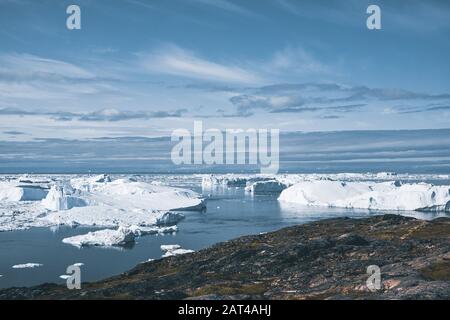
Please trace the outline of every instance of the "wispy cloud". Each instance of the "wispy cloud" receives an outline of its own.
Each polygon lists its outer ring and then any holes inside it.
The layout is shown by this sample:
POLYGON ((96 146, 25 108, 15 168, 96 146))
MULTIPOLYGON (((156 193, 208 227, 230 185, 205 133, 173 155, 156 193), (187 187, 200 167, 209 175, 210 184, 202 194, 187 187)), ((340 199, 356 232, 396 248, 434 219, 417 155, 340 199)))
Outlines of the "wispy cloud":
POLYGON ((33 110, 35 111, 24 110, 17 108, 4 108, 0 110, 0 115, 36 116, 47 116, 55 120, 62 121, 69 121, 73 120, 84 121, 95 121, 100 122, 107 121, 112 122, 130 120, 138 119, 143 120, 154 118, 172 118, 180 117, 188 111, 185 109, 179 109, 172 111, 161 110, 159 111, 130 111, 120 110, 113 108, 97 110, 92 112, 81 113, 58 111, 50 112, 33 110))
POLYGON ((249 17, 254 17, 258 16, 256 13, 251 11, 240 5, 238 5, 230 1, 226 0, 190 0, 188 1, 195 4, 196 3, 203 6, 207 6, 223 11, 235 14, 237 14, 249 17))
POLYGON ((287 47, 275 53, 273 58, 269 66, 273 69, 277 70, 284 73, 287 71, 304 75, 315 74, 327 74, 332 72, 331 68, 322 62, 317 59, 311 54, 302 48, 300 47, 287 47))
MULTIPOLYGON (((439 101, 444 102, 450 100, 450 94, 435 94, 421 93, 398 89, 376 88, 371 88, 364 86, 348 86, 332 83, 325 84, 317 83, 306 83, 302 84, 280 84, 246 89, 240 95, 236 95, 230 98, 230 103, 237 108, 237 112, 243 116, 247 116, 257 109, 266 111, 272 113, 288 113, 313 112, 325 110, 340 113, 346 113, 359 110, 375 102, 385 103, 402 101, 403 102, 414 103, 424 101, 439 101)), ((431 111, 444 110, 446 106, 430 106, 427 108, 421 108, 420 111, 431 111)), ((398 107, 394 105, 388 110, 399 111, 405 111, 404 108, 398 107)), ((416 112, 417 107, 412 111, 416 112)))
POLYGON ((61 79, 90 79, 95 78, 95 75, 84 69, 69 63, 57 60, 44 58, 28 54, 4 54, 0 56, 0 79, 24 80, 28 79, 32 80, 39 79, 46 79, 50 80, 61 79))
POLYGON ((154 111, 150 112, 140 111, 122 111, 115 109, 104 109, 94 112, 85 114, 78 117, 78 120, 83 121, 120 121, 138 119, 162 118, 181 117, 188 110, 184 109, 178 109, 174 111, 154 111))
POLYGON ((148 54, 140 54, 141 64, 147 71, 155 73, 205 80, 222 82, 241 83, 256 83, 261 82, 261 78, 255 73, 242 67, 216 62, 200 57, 194 53, 174 45, 167 45, 162 48, 148 54))

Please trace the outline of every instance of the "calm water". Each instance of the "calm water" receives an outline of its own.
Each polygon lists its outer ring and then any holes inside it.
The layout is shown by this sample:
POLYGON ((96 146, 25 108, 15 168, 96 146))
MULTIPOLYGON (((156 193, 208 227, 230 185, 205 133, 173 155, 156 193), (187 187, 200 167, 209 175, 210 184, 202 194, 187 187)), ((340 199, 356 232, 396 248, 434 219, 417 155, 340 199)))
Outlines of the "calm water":
MULTIPOLYGON (((381 213, 370 212, 366 210, 316 209, 281 204, 276 200, 277 196, 259 196, 253 197, 244 193, 243 189, 230 189, 205 190, 204 194, 208 199, 206 212, 185 212, 186 218, 178 224, 179 232, 173 235, 138 237, 135 246, 128 248, 107 248, 93 247, 81 249, 62 243, 63 238, 88 232, 96 229, 79 227, 74 229, 66 227, 52 229, 38 228, 22 231, 0 233, 0 275, 0 287, 23 286, 37 285, 46 282, 65 283, 59 276, 64 274, 68 265, 80 262, 85 264, 82 268, 82 281, 90 281, 97 280, 121 273, 150 258, 157 259, 161 257, 160 244, 180 244, 183 248, 196 250, 207 247, 215 243, 244 235, 253 234, 275 230, 283 227, 325 218, 346 216, 353 217, 364 217, 381 213), (28 262, 42 263, 43 267, 32 269, 11 269, 12 265, 28 262)), ((171 181, 172 185, 184 186, 201 192, 199 181, 185 180, 181 181, 171 181)), ((420 217, 420 213, 408 213, 421 218, 434 218, 429 213, 420 217)))

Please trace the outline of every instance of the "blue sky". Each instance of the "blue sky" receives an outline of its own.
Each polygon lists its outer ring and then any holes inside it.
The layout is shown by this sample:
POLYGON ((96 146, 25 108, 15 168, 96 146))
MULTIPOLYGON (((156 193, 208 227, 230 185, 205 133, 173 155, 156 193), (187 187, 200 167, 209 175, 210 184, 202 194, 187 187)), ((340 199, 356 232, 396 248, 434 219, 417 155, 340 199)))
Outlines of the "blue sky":
POLYGON ((450 128, 450 3, 446 1, 389 1, 199 0, 88 0, 72 1, 50 0, 0 0, 0 141, 27 141, 35 139, 82 139, 106 137, 144 137, 167 136, 175 128, 192 128, 193 119, 203 120, 205 128, 279 128, 284 133, 294 131, 404 130, 450 128), (366 28, 366 9, 369 4, 378 4, 382 11, 382 30, 371 31, 366 28), (66 30, 66 6, 76 3, 81 7, 82 29, 73 31, 66 30))

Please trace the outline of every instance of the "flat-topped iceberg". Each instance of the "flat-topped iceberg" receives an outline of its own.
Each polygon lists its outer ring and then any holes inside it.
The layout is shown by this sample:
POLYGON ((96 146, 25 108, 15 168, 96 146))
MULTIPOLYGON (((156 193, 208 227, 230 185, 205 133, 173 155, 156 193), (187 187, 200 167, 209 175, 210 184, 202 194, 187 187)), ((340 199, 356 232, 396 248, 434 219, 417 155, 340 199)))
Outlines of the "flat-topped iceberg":
POLYGON ((278 199, 282 201, 311 206, 321 206, 347 208, 356 208, 376 210, 394 210, 398 211, 411 210, 422 210, 428 208, 436 208, 436 206, 443 206, 444 210, 450 199, 450 186, 435 186, 431 184, 423 183, 412 183, 402 184, 398 182, 349 182, 325 180, 313 180, 300 182, 284 190, 280 195, 278 199))
POLYGON ((47 193, 48 193, 48 189, 39 185, 34 185, 20 184, 8 182, 0 182, 0 201, 6 201, 10 202, 19 201, 37 201, 41 200, 46 197, 47 193))
POLYGON ((84 235, 80 235, 62 239, 62 242, 73 245, 78 247, 87 246, 121 246, 135 241, 135 236, 132 230, 122 227, 120 227, 116 230, 107 229, 88 233, 84 235))
POLYGON ((61 242, 78 247, 89 246, 124 246, 135 242, 136 237, 153 234, 157 234, 174 233, 179 229, 175 226, 165 227, 147 227, 132 226, 128 227, 120 227, 116 230, 110 229, 101 230, 87 233, 87 234, 64 238, 61 242))
POLYGON ((90 190, 83 195, 90 200, 90 203, 107 204, 114 207, 119 208, 149 209, 154 210, 199 210, 204 209, 205 205, 199 194, 191 190, 166 186, 145 182, 134 181, 130 179, 119 179, 109 182, 92 182, 92 179, 87 179, 83 182, 78 179, 71 179, 71 185, 78 190, 90 190))
POLYGON ((256 195, 257 194, 262 194, 279 193, 283 191, 283 190, 287 188, 287 185, 276 180, 270 180, 266 181, 259 181, 251 183, 245 188, 245 191, 256 195))

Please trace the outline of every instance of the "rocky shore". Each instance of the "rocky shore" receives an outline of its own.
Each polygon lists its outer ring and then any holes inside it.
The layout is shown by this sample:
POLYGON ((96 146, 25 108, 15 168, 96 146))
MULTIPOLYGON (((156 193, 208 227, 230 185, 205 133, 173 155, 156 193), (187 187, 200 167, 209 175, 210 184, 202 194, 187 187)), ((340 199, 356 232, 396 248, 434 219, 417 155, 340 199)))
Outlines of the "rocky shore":
POLYGON ((140 264, 128 272, 99 282, 83 283, 81 290, 68 290, 64 285, 46 284, 30 288, 13 288, 0 290, 0 299, 450 299, 450 218, 439 218, 432 221, 426 221, 394 215, 385 215, 361 219, 337 218, 286 228, 270 233, 243 237, 216 245, 196 252, 140 264), (371 264, 381 268, 381 289, 370 291, 366 284, 368 278, 367 269, 371 264))

